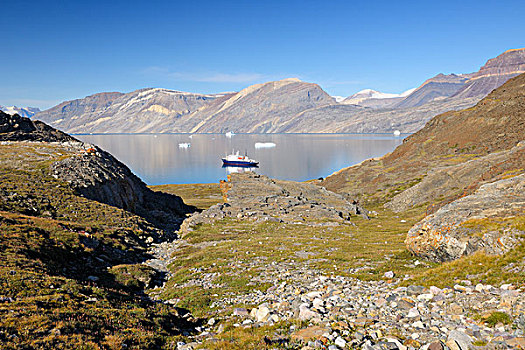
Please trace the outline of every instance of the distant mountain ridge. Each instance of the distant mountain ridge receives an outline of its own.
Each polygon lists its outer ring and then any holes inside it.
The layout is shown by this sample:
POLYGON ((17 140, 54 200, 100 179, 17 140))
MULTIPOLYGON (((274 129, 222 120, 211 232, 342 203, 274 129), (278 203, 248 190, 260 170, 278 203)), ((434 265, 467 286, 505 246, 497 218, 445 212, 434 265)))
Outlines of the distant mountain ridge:
POLYGON ((486 63, 478 72, 467 74, 439 74, 427 80, 419 87, 401 94, 386 94, 369 89, 361 91, 339 102, 339 98, 331 97, 319 85, 292 78, 253 85, 238 92, 218 94, 200 94, 157 88, 147 88, 127 93, 116 92, 95 94, 82 99, 64 102, 57 106, 36 114, 36 118, 69 133, 164 133, 171 132, 194 133, 223 133, 230 131, 245 133, 310 133, 323 132, 327 133, 346 132, 413 132, 418 130, 430 119, 439 113, 470 107, 512 77, 525 70, 525 48, 507 51, 486 63))
POLYGON ((213 95, 197 94, 158 88, 145 88, 128 93, 112 92, 95 94, 82 99, 63 102, 59 105, 38 114, 35 118, 49 123, 62 130, 66 130, 71 133, 96 132, 128 132, 132 133, 143 132, 155 132, 171 121, 196 110, 215 99, 224 96, 219 94, 213 95))
POLYGON ((469 80, 466 83, 453 97, 459 98, 463 98, 489 94, 493 90, 505 83, 509 79, 525 72, 525 49, 512 49, 507 51, 495 58, 488 60, 486 64, 477 72, 468 75, 469 80))
POLYGON ((488 60, 487 63, 476 72, 468 74, 450 74, 446 75, 441 73, 427 80, 420 86, 402 98, 398 98, 392 94, 381 94, 369 89, 364 90, 345 99, 342 103, 351 103, 366 107, 379 108, 405 108, 418 107, 428 102, 434 101, 450 97, 462 99, 471 98, 482 98, 511 78, 525 72, 525 48, 508 50, 496 57, 488 60), (370 94, 366 94, 369 90, 375 93, 370 94), (392 101, 392 97, 397 99, 392 101))
POLYGON ((17 114, 21 116, 29 118, 40 111, 40 109, 35 107, 26 107, 8 106, 4 106, 0 105, 0 110, 8 114, 12 115, 17 114))
POLYGON ((417 107, 429 102, 439 99, 450 97, 462 87, 463 87, 467 79, 461 75, 451 74, 447 75, 439 74, 434 77, 427 80, 420 86, 413 91, 413 93, 397 103, 394 107, 399 108, 404 108, 417 107))

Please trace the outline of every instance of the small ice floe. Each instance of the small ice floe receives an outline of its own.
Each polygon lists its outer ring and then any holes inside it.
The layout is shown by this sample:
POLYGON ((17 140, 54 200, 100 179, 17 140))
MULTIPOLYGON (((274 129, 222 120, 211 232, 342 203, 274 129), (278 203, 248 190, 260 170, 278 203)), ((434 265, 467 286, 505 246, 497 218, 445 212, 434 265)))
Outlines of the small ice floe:
POLYGON ((178 146, 180 148, 190 148, 191 144, 189 143, 179 143, 178 146))
POLYGON ((193 137, 193 135, 189 135, 189 138, 192 139, 193 137))
POLYGON ((225 134, 226 137, 230 138, 235 135, 235 133, 231 131, 227 132, 225 134))
POLYGON ((272 148, 276 146, 276 144, 272 142, 259 142, 255 143, 255 149, 266 148, 272 148))
POLYGON ((395 134, 393 135, 397 137, 400 136, 401 132, 399 130, 395 130, 393 134, 395 134))

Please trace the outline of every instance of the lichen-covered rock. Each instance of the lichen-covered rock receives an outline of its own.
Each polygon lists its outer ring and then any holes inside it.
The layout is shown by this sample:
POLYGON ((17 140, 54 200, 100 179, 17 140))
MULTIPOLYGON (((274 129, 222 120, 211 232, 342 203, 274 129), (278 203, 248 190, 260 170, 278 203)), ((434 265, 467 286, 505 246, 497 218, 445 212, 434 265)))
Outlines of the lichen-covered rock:
POLYGON ((367 211, 359 206, 356 201, 349 201, 344 196, 334 193, 314 184, 271 179, 266 176, 253 173, 237 173, 229 175, 229 181, 221 183, 221 187, 226 203, 215 205, 204 211, 194 215, 185 221, 181 227, 181 233, 187 233, 194 226, 201 223, 208 224, 224 218, 231 218, 240 220, 265 221, 273 221, 291 223, 306 223, 310 225, 331 225, 349 222, 351 215, 362 215, 367 218, 367 211))
POLYGON ((515 228, 490 229, 482 230, 470 227, 465 223, 506 217, 507 218, 518 215, 523 215, 525 211, 525 174, 481 186, 474 194, 461 198, 443 207, 433 214, 428 216, 411 228, 405 241, 408 249, 416 255, 435 261, 448 261, 482 250, 489 254, 501 254, 511 249, 522 239, 524 233, 515 228))

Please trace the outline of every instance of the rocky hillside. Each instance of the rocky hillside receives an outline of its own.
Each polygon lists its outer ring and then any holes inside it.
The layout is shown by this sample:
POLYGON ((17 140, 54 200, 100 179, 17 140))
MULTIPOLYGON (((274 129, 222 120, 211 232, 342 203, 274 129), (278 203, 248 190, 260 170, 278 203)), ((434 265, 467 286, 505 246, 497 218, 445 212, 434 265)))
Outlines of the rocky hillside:
POLYGON ((417 88, 397 96, 392 94, 381 94, 369 89, 363 91, 349 97, 341 103, 356 104, 364 107, 400 109, 421 106, 428 102, 446 99, 461 99, 475 98, 480 99, 488 94, 512 77, 525 72, 525 48, 509 50, 498 56, 489 60, 479 71, 467 74, 450 74, 446 75, 441 73, 429 79, 417 88))
MULTIPOLYGON (((212 104, 190 115, 183 121, 179 131, 200 132, 219 132, 223 133, 228 131, 258 133, 277 132, 282 125, 292 116, 296 115, 306 110, 335 103, 333 98, 329 95, 316 84, 306 83, 296 79, 284 79, 284 80, 255 85, 249 87, 232 96, 226 100, 212 104)), ((171 128, 162 131, 174 130, 175 125, 171 128)))
POLYGON ((16 114, 12 115, 0 111, 0 140, 5 141, 37 141, 54 142, 77 141, 74 138, 39 121, 32 121, 28 118, 22 117, 16 114))
POLYGON ((467 99, 448 99, 430 102, 417 107, 402 109, 376 109, 353 105, 346 105, 342 104, 322 106, 317 108, 312 108, 292 117, 278 128, 276 132, 299 133, 308 130, 314 130, 321 133, 381 133, 386 132, 391 133, 397 130, 404 132, 415 132, 421 128, 429 118, 443 112, 471 107, 480 99, 476 98, 469 98, 467 99))
POLYGON ((0 112, 0 141, 18 141, 65 142, 75 152, 75 156, 56 161, 50 167, 50 172, 54 177, 70 184, 71 188, 84 197, 129 211, 143 217, 158 227, 164 229, 167 233, 172 235, 182 221, 183 217, 194 209, 184 204, 180 198, 175 196, 152 191, 135 175, 123 164, 116 159, 110 154, 93 145, 83 143, 68 135, 54 129, 39 121, 35 121, 16 115, 10 115, 0 112))
POLYGON ((455 112, 447 112, 436 117, 427 123, 423 129, 405 139, 403 144, 381 159, 368 161, 362 164, 342 170, 325 180, 325 185, 329 188, 349 193, 373 193, 379 189, 385 189, 384 184, 403 184, 409 179, 415 179, 427 173, 428 170, 443 165, 457 165, 458 161, 463 162, 492 153, 500 151, 508 151, 525 139, 524 132, 524 94, 525 74, 512 79, 479 102, 474 107, 455 112), (393 168, 388 173, 379 171, 385 168, 393 168), (390 175, 395 176, 397 180, 391 179, 390 175), (370 170, 376 166, 376 171, 370 170))
POLYGON ((40 122, 0 112, 0 341, 2 349, 38 348, 61 349, 117 349, 127 348, 146 349, 175 348, 177 343, 172 337, 194 333, 199 323, 185 310, 151 300, 145 295, 144 290, 163 283, 164 277, 161 272, 142 263, 149 258, 148 247, 154 242, 173 237, 176 226, 190 209, 176 196, 152 192, 120 162, 102 150, 79 141, 40 122))
MULTIPOLYGON (((506 178, 522 174, 524 169, 525 147, 520 141, 525 140, 525 73, 512 79, 491 93, 474 107, 461 111, 444 113, 430 120, 423 129, 407 138, 395 151, 379 159, 366 161, 359 165, 344 169, 326 179, 321 183, 329 189, 354 196, 365 196, 371 201, 387 201, 386 206, 397 211, 403 211, 415 207, 427 206, 427 214, 440 210, 439 218, 445 218, 443 211, 449 212, 463 203, 473 203, 478 188, 485 184, 494 182, 500 186, 504 186, 506 178), (455 201, 472 194, 469 200, 455 201)), ((433 218, 433 229, 426 229, 424 223, 413 230, 420 240, 408 239, 407 243, 412 251, 435 260, 445 260, 475 251, 474 242, 457 254, 446 253, 443 247, 453 239, 458 240, 452 233, 449 221, 433 218), (427 244, 424 249, 415 246, 422 238, 427 244), (431 237, 440 231, 440 239, 431 237)), ((517 191, 507 197, 482 202, 482 208, 470 208, 467 217, 479 219, 486 225, 496 218, 515 217, 513 206, 504 203, 515 203, 522 212, 525 207, 517 191), (474 215, 475 210, 487 214, 474 215)), ((518 224, 513 221, 503 226, 512 231, 518 224)), ((497 241, 504 230, 500 231, 491 242, 497 241)), ((459 241, 466 243, 470 238, 464 237, 459 241)), ((458 226, 462 220, 452 219, 458 226)), ((482 247, 485 243, 481 242, 477 247, 482 247)), ((464 233, 468 231, 456 230, 464 233)))

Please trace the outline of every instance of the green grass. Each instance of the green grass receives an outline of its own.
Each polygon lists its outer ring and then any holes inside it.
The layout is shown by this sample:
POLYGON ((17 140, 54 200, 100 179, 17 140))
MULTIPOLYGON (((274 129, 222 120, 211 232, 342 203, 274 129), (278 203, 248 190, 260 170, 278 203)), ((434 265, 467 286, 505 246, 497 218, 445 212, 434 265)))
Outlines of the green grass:
POLYGON ((490 327, 494 327, 500 323, 506 325, 511 324, 513 321, 511 317, 511 316, 504 312, 494 311, 496 312, 492 312, 489 316, 484 319, 482 321, 490 327))
POLYGON ((206 209, 215 204, 223 202, 222 194, 220 190, 219 184, 215 183, 216 184, 188 184, 166 185, 149 186, 152 190, 165 192, 179 196, 183 199, 185 203, 196 207, 199 209, 206 209))
MULTIPOLYGON (((174 298, 179 300, 178 305, 189 309, 198 316, 211 315, 217 311, 210 308, 213 299, 210 295, 216 298, 247 293, 256 290, 266 290, 272 283, 262 283, 256 278, 263 272, 268 273, 272 271, 271 264, 285 265, 291 268, 305 266, 327 274, 335 273, 339 275, 357 277, 365 280, 382 279, 385 272, 391 270, 395 271, 397 275, 411 274, 425 267, 413 265, 415 259, 405 250, 404 241, 406 232, 421 216, 421 207, 404 217, 378 207, 379 216, 366 220, 357 216, 353 218, 354 225, 342 225, 334 227, 325 227, 267 222, 263 223, 253 223, 231 219, 226 219, 209 225, 199 225, 191 232, 183 237, 184 242, 180 244, 170 268, 173 274, 162 297, 169 299, 174 298), (216 274, 212 281, 215 286, 207 288, 194 284, 205 275, 216 274)), ((276 273, 275 279, 280 279, 276 273)))

